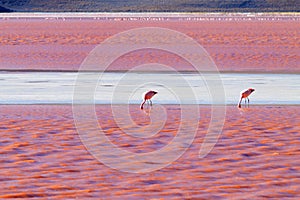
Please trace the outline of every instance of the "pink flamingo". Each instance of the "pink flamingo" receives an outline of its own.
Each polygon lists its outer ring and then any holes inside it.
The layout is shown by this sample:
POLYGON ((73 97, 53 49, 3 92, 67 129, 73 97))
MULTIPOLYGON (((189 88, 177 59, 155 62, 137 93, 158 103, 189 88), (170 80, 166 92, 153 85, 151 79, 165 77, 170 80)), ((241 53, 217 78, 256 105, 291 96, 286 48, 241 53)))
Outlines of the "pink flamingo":
POLYGON ((149 92, 145 93, 143 102, 141 103, 140 108, 141 109, 143 109, 143 107, 146 101, 150 101, 150 105, 152 106, 152 103, 151 98, 156 94, 158 93, 155 91, 147 91, 149 92))
POLYGON ((241 108, 241 103, 243 98, 245 98, 245 104, 246 102, 246 98, 248 101, 248 106, 250 101, 248 97, 253 91, 254 93, 255 89, 251 88, 248 89, 248 90, 241 92, 241 98, 238 104, 238 107, 241 108))

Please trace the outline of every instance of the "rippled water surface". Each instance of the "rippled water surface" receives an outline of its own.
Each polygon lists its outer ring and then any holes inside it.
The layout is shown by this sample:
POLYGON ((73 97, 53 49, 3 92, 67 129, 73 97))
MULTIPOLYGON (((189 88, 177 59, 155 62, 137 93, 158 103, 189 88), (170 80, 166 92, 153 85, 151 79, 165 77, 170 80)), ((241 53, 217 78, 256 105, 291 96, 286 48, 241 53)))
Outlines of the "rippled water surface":
MULTIPOLYGON (((299 106, 255 106, 239 109, 234 106, 227 106, 225 123, 219 139, 212 151, 204 158, 199 158, 199 151, 211 120, 210 106, 199 106, 200 116, 195 137, 191 145, 181 157, 164 168, 148 173, 127 173, 111 168, 94 158, 82 143, 74 123, 71 105, 0 105, 0 113, 0 162, 0 198, 17 198, 92 199, 106 198, 135 199, 154 199, 158 198, 197 199, 265 199, 269 198, 282 199, 299 199, 300 181, 300 147, 299 106)), ((167 115, 164 125, 156 134, 148 138, 139 138, 128 135, 136 128, 117 123, 109 105, 97 105, 96 110, 98 121, 106 136, 116 147, 135 153, 156 151, 165 146, 176 136, 180 123, 187 119, 180 116, 182 107, 177 105, 161 105, 167 115)), ((158 105, 154 105, 150 114, 140 110, 137 105, 129 105, 130 113, 133 121, 142 128, 149 123, 149 115, 156 116, 158 105)), ((110 161, 120 166, 132 167, 123 162, 117 157, 110 157, 110 161)), ((155 158, 147 165, 158 163, 155 158)), ((92 143, 96 140, 91 138, 92 143)))

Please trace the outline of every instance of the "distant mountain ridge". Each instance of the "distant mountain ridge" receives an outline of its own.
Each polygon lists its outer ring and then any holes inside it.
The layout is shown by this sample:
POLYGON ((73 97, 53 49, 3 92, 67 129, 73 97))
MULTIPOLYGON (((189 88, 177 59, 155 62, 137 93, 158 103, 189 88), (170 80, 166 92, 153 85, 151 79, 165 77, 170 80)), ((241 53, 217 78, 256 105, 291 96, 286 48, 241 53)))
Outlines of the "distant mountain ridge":
POLYGON ((12 11, 19 12, 300 12, 300 0, 132 0, 128 1, 120 0, 52 0, 48 1, 42 0, 0 0, 0 12, 8 12, 12 11))
POLYGON ((8 9, 4 7, 0 6, 0 12, 13 12, 13 10, 8 9))

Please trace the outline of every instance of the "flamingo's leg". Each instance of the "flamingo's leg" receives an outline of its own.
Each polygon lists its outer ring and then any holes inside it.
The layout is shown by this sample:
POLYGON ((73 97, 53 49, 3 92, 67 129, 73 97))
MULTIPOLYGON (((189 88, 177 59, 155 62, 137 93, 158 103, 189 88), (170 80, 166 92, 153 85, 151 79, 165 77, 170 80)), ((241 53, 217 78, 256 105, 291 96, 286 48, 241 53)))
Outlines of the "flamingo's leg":
POLYGON ((152 102, 151 99, 149 99, 150 103, 151 107, 152 106, 152 102))

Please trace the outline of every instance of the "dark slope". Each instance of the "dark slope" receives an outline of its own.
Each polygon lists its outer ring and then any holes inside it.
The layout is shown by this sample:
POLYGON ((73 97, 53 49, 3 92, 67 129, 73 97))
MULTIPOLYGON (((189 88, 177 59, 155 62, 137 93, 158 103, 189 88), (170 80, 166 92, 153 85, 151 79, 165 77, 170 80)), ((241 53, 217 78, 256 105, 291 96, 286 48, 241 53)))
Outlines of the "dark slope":
POLYGON ((62 11, 71 12, 300 12, 300 0, 132 0, 128 1, 120 0, 53 0, 49 1, 41 0, 0 0, 2 6, 8 8, 18 11, 25 11, 32 12, 30 11, 47 12, 64 12, 62 11))
POLYGON ((2 13, 13 12, 13 10, 8 9, 4 7, 0 6, 0 13, 2 13))

